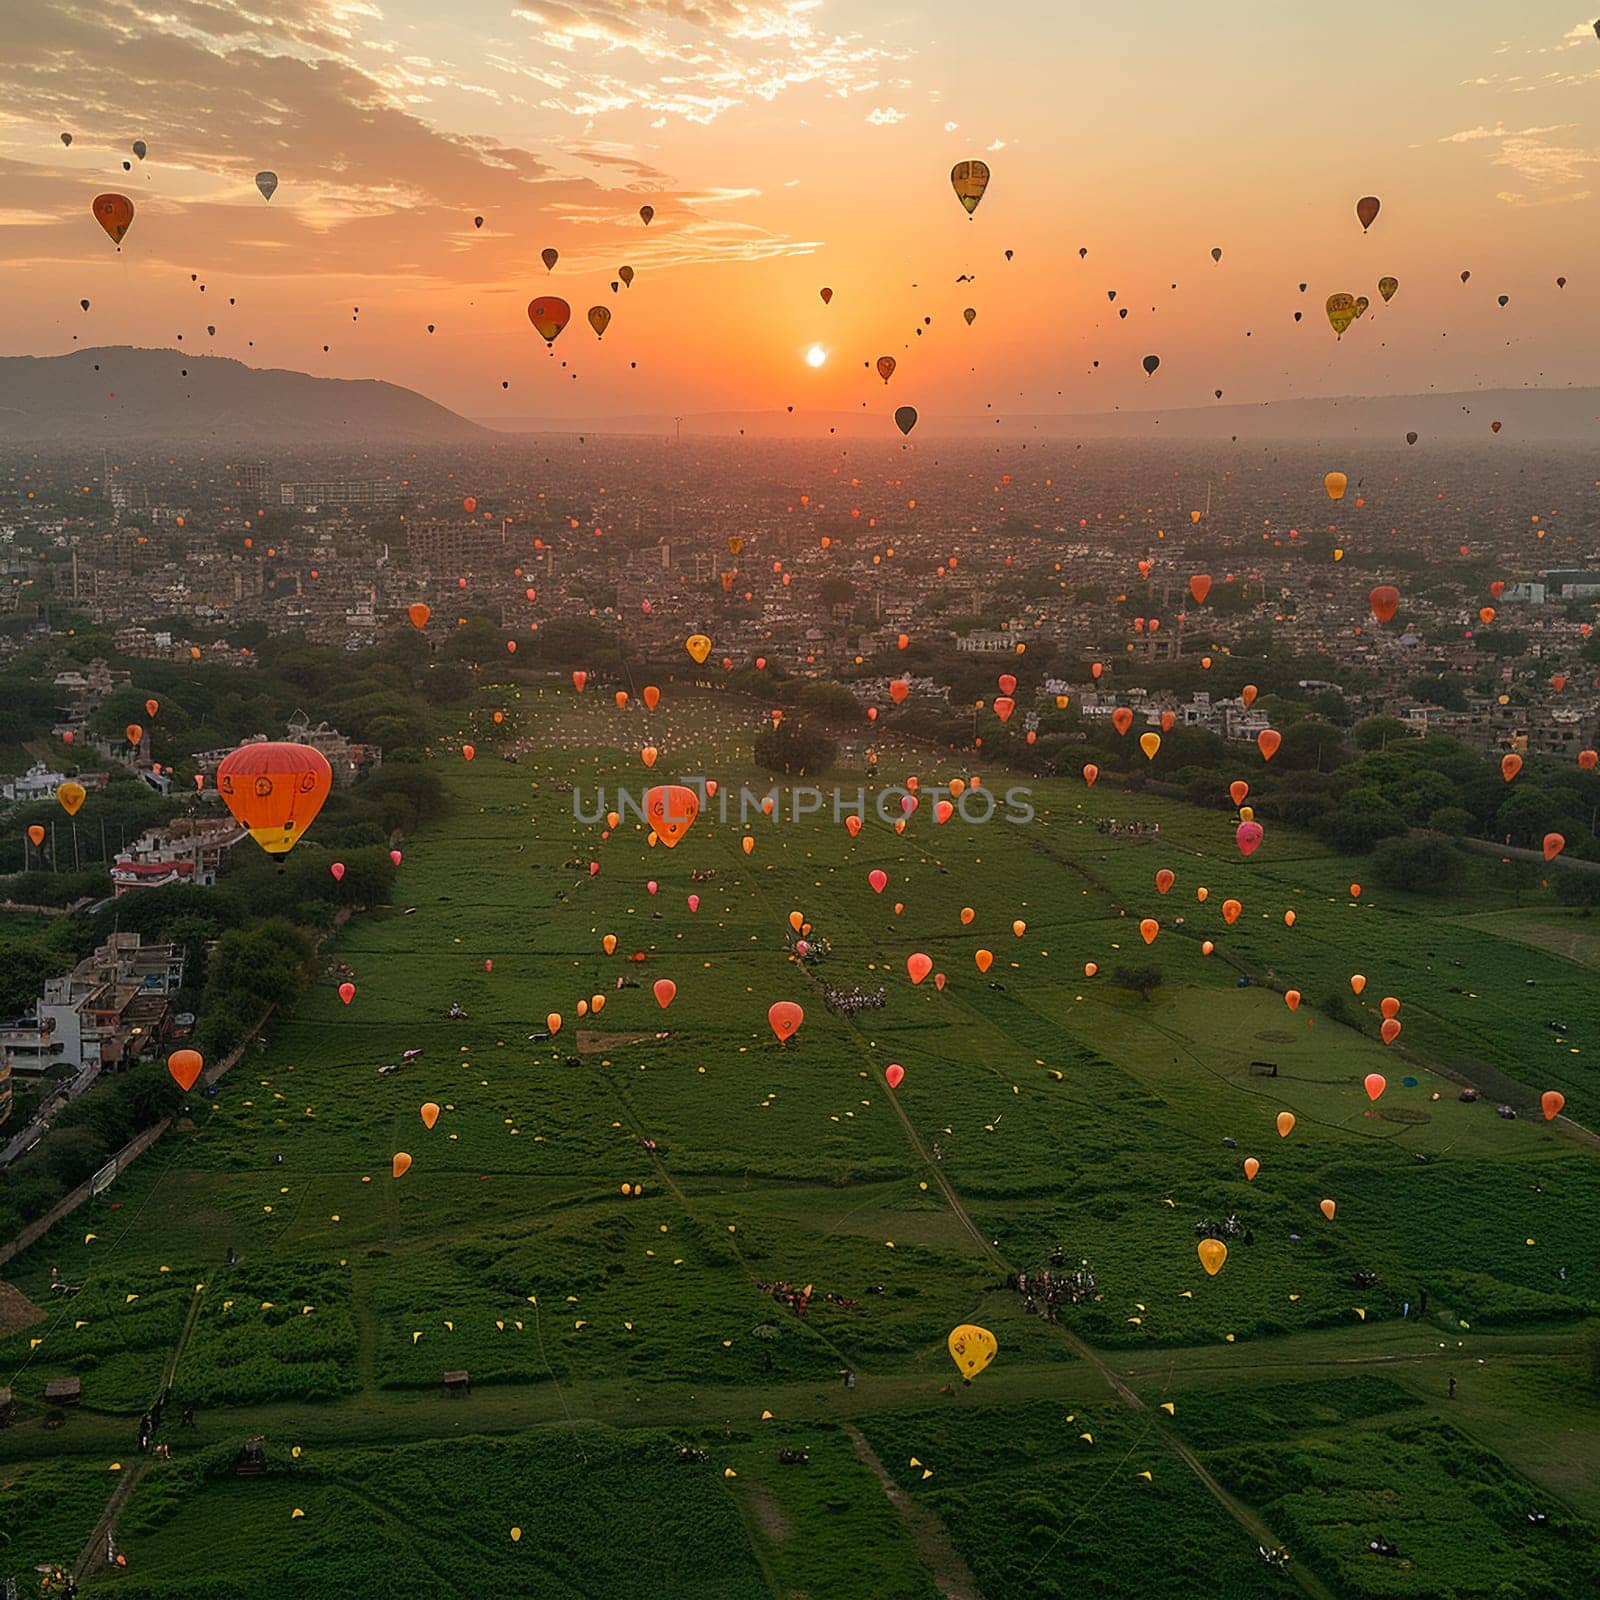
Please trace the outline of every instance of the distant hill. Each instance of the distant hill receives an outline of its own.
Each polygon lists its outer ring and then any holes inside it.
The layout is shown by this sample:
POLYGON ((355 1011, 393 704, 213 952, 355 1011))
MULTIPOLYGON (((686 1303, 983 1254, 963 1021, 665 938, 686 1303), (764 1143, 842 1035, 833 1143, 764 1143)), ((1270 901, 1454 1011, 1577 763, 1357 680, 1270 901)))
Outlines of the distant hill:
POLYGON ((262 447, 334 445, 353 440, 467 441, 484 437, 483 429, 415 392, 381 381, 330 379, 282 369, 255 369, 233 359, 192 355, 176 350, 111 347, 78 351, 60 357, 0 357, 0 443, 90 443, 162 440, 225 444, 249 442, 262 447))
MULTIPOLYGON (((1600 388, 1493 390, 1402 396, 1280 400, 1257 404, 1073 414, 944 415, 924 409, 911 440, 965 438, 1004 439, 1177 439, 1304 440, 1361 438, 1402 445, 1408 431, 1419 434, 1419 442, 1483 442, 1499 420, 1503 442, 1594 442, 1600 438, 1600 388)), ((889 412, 797 412, 701 413, 682 417, 684 436, 743 435, 760 439, 815 439, 832 429, 838 437, 900 441, 889 412)), ((675 419, 667 415, 640 414, 616 417, 483 419, 488 428, 511 432, 673 435, 675 419)))

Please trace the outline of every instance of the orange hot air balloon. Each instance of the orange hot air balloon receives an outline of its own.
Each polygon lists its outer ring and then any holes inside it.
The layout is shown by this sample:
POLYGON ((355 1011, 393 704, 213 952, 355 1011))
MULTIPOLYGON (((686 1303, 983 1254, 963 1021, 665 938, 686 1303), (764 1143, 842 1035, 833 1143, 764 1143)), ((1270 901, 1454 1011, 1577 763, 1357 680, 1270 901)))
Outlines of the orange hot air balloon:
POLYGON ((1560 1091, 1550 1090, 1544 1092, 1541 1096, 1541 1107, 1545 1120, 1552 1120, 1560 1114, 1565 1104, 1565 1097, 1560 1091))
POLYGON ((931 972, 933 963, 930 957, 924 953, 918 952, 907 957, 906 965, 909 978, 914 985, 920 984, 931 972))
POLYGON ((1282 735, 1275 730, 1268 728, 1258 733, 1256 741, 1263 760, 1270 760, 1280 747, 1282 740, 1282 735))
POLYGON ((1159 931, 1159 922, 1153 918, 1144 918, 1139 925, 1139 930, 1142 938, 1147 945, 1152 945, 1159 931))
POLYGON ((159 711, 160 702, 157 699, 151 698, 145 702, 145 708, 148 716, 153 719, 159 711))
POLYGON ((909 682, 905 680, 893 680, 889 686, 889 694, 891 699, 896 705, 903 704, 908 697, 910 692, 909 682))
POLYGON ((228 754, 217 769, 216 785, 231 813, 268 854, 287 855, 319 813, 331 789, 332 771, 326 758, 311 746, 284 742, 248 744, 228 754))
POLYGON ((602 946, 605 954, 609 956, 614 954, 617 944, 617 937, 613 934, 608 934, 602 937, 602 946))
POLYGON ((1352 899, 1359 899, 1363 890, 1359 883, 1353 882, 1348 887, 1348 891, 1352 899))
POLYGON ((1348 481, 1345 473, 1338 471, 1331 471, 1325 475, 1324 483, 1326 492, 1331 500, 1340 501, 1344 497, 1348 481))
POLYGON ((683 785, 658 785, 646 792, 646 815, 651 827, 669 849, 676 847, 698 816, 699 799, 694 790, 683 785))
POLYGON ((399 1152, 394 1155, 392 1162, 392 1174, 395 1179, 402 1178, 412 1165, 412 1158, 409 1153, 399 1152))
POLYGON ((1125 736, 1131 728, 1133 721, 1133 712, 1129 709, 1122 706, 1113 711, 1111 721, 1117 733, 1121 736, 1125 736))
POLYGON ((1380 624, 1385 624, 1392 620, 1396 613, 1400 602, 1400 592, 1394 585, 1381 585, 1372 589, 1369 594, 1369 605, 1373 615, 1380 624))
POLYGON ((641 759, 647 768, 654 766, 659 754, 658 749, 654 746, 646 746, 641 749, 641 759))
POLYGON ((1302 999, 1301 991, 1295 989, 1291 989, 1285 992, 1285 1001, 1287 1008, 1293 1011, 1298 1010, 1302 999))
POLYGON ((189 1092, 197 1081, 203 1068, 203 1058, 198 1051, 186 1048, 176 1051, 168 1057, 167 1066, 169 1072, 182 1091, 189 1092))
POLYGON ((580 693, 584 691, 588 678, 588 673, 582 669, 573 671, 571 677, 575 690, 580 693))
POLYGON ((127 197, 113 193, 105 193, 95 197, 92 203, 92 211, 96 220, 114 243, 120 245, 134 219, 134 206, 127 197))
POLYGON ((1380 1003, 1380 1010, 1383 1017, 1391 1018, 1397 1015, 1400 1008, 1400 1001, 1395 996, 1385 996, 1380 1003))
POLYGON ((1523 759, 1520 754, 1513 752, 1503 755, 1501 762, 1501 770, 1504 780, 1509 783, 1515 778, 1522 768, 1523 764, 1523 759))
POLYGON ((1159 751, 1161 744, 1161 736, 1153 731, 1142 734, 1139 742, 1142 751, 1148 760, 1153 760, 1159 751))
POLYGON ((1196 894, 1197 901, 1203 903, 1208 899, 1209 893, 1208 887, 1202 885, 1197 887, 1196 894))
POLYGON ((1352 990, 1357 996, 1361 995, 1366 986, 1367 980, 1363 974, 1358 973, 1352 975, 1349 981, 1352 990))
POLYGON ((1543 854, 1546 861, 1553 861, 1565 848, 1566 841, 1563 835, 1558 832, 1550 832, 1545 835, 1543 842, 1543 854))
POLYGON ((1581 770, 1591 771, 1600 766, 1600 751, 1593 749, 1584 749, 1578 753, 1577 763, 1581 770))
POLYGON ((876 363, 876 369, 886 386, 892 376, 897 364, 894 357, 887 355, 879 357, 876 363))
POLYGON ((677 990, 677 985, 672 979, 662 978, 655 981, 653 988, 653 993, 658 1004, 662 1009, 666 1009, 675 997, 677 990))
POLYGON ((553 1036, 559 1033, 563 1024, 563 1019, 560 1013, 552 1012, 546 1016, 547 1031, 553 1036))
POLYGON ((1086 786, 1093 787, 1099 775, 1099 767, 1093 763, 1087 763, 1082 770, 1086 786))
POLYGON ((654 685, 646 685, 642 691, 642 697, 647 709, 654 710, 660 702, 660 688, 654 685))
POLYGON ((54 798, 70 817, 74 817, 81 808, 85 800, 87 792, 83 786, 74 780, 69 780, 57 786, 54 798))
POLYGON ((1159 869, 1155 875, 1154 881, 1159 893, 1163 895, 1167 894, 1175 883, 1175 873, 1169 869, 1159 869))
POLYGON ((975 963, 981 973, 987 973, 990 969, 994 960, 993 953, 987 949, 979 948, 974 954, 975 963))
POLYGON ((995 699, 993 703, 993 708, 997 716, 1002 723, 1008 723, 1015 709, 1015 700, 1009 697, 1003 696, 995 699))
POLYGON ((1197 1254, 1207 1274, 1214 1277, 1221 1269, 1227 1258, 1227 1246, 1222 1240, 1214 1238, 1204 1238, 1197 1243, 1197 1254))
POLYGON ((803 1009, 797 1003, 790 1001, 778 1001, 769 1008, 768 1015, 769 1024, 780 1044, 784 1044, 794 1035, 805 1019, 803 1009))
POLYGON ((528 317, 538 333, 551 346, 570 320, 571 308, 565 300, 555 296, 542 296, 530 301, 528 308, 528 317))
POLYGON ((628 693, 624 690, 616 690, 614 696, 615 704, 620 708, 625 707, 628 701, 628 693))
POLYGON ((1258 1159, 1253 1157, 1247 1157, 1242 1166, 1248 1181, 1253 1181, 1260 1169, 1260 1163, 1258 1159))
POLYGON ((1373 1072, 1365 1076, 1364 1087, 1370 1101, 1375 1102, 1381 1097, 1387 1087, 1386 1080, 1383 1075, 1373 1072))
POLYGON ((1492 625, 1495 620, 1497 613, 1495 608, 1491 606, 1485 606, 1480 608, 1477 614, 1480 622, 1485 626, 1492 625))
POLYGON ((1026 932, 1026 922, 1019 919, 1012 922, 1012 930, 1015 936, 1021 938, 1026 932))
POLYGON ((130 723, 125 728, 125 737, 129 745, 138 746, 144 738, 144 728, 136 723, 130 723))
POLYGON ((1212 585, 1212 580, 1210 575, 1206 573, 1197 573, 1190 577, 1188 587, 1196 605, 1204 604, 1212 585))
POLYGON ((27 837, 35 847, 41 847, 47 834, 45 828, 39 824, 33 824, 27 828, 27 837))
POLYGON ((1296 913, 1291 909, 1285 911, 1283 915, 1284 924, 1288 927, 1294 927, 1296 920, 1296 913))
POLYGON ((1237 921, 1242 912, 1242 905, 1239 900, 1231 898, 1224 901, 1222 911, 1225 922, 1231 926, 1237 921))
POLYGON ((1234 780, 1230 785, 1229 791, 1231 799, 1236 807, 1241 805, 1250 792, 1250 787, 1247 781, 1241 780, 1234 780))
POLYGON ((471 744, 463 744, 461 747, 461 752, 464 759, 469 762, 475 759, 475 746, 471 744))
POLYGON ((425 627, 431 616, 431 609, 427 604, 419 602, 408 606, 408 617, 413 626, 420 630, 425 627))
POLYGON ((1336 1202, 1331 1199, 1324 1199, 1319 1204, 1319 1209, 1327 1220, 1333 1220, 1336 1212, 1336 1202))
POLYGON ((420 1108, 420 1116, 426 1128, 430 1130, 434 1127, 438 1120, 441 1108, 438 1104, 430 1101, 423 1104, 420 1108))
POLYGON ((1241 690, 1240 698, 1244 707, 1248 708, 1255 702, 1259 692, 1257 686, 1252 683, 1247 683, 1241 690))
POLYGON ((1288 1111, 1281 1111, 1276 1118, 1276 1128, 1280 1137, 1287 1137, 1294 1127, 1296 1123, 1295 1115, 1288 1111))
POLYGON ((1402 1031, 1402 1025, 1396 1017, 1390 1017, 1383 1022, 1380 1029, 1381 1038, 1386 1045, 1392 1044, 1402 1031))

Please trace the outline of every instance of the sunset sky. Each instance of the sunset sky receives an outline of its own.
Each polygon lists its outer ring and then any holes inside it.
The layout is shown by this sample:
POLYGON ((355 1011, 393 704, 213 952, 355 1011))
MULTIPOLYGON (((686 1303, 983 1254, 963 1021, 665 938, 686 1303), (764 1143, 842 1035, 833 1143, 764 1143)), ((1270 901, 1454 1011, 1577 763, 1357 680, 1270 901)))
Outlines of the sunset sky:
POLYGON ((642 412, 883 410, 908 402, 933 415, 1143 408, 1319 395, 1600 382, 1600 39, 1573 3, 1351 3, 1334 10, 1273 0, 1085 5, 1047 0, 464 0, 10 0, 0 55, 0 256, 7 270, 0 353, 52 354, 91 344, 171 345, 327 375, 394 379, 473 416, 578 417, 642 412), (106 189, 130 196, 138 214, 120 255, 90 216, 90 200, 106 189), (975 155, 994 170, 989 192, 970 221, 948 186, 952 163, 975 155), (545 291, 570 300, 574 319, 548 356, 524 309, 545 291), (1336 344, 1321 307, 1339 289, 1372 297, 1373 310, 1336 344), (888 352, 901 364, 888 391, 863 365, 888 352), (1384 204, 1365 237, 1353 207, 1368 192, 1384 204), (582 319, 594 303, 615 312, 603 342, 582 319), (270 204, 253 185, 259 168, 281 179, 270 204), (620 264, 637 269, 632 290, 610 290, 620 264), (1375 285, 1387 273, 1402 285, 1386 308, 1375 285))

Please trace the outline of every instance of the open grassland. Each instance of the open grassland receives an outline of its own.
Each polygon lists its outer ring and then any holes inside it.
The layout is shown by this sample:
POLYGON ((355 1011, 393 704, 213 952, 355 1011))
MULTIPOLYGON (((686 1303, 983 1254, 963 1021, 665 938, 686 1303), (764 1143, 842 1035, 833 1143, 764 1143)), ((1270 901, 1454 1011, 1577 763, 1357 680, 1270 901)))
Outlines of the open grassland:
POLYGON ((505 689, 462 730, 478 757, 440 753, 454 809, 407 843, 398 905, 352 921, 329 948, 326 977, 130 1174, 7 1270, 48 1317, 0 1344, 22 1416, 0 1439, 8 1570, 78 1553, 135 1445, 133 1424, 172 1371, 171 1461, 146 1461, 117 1527, 129 1568, 91 1585, 146 1596, 415 1592, 632 1596, 1172 1595, 1260 1595, 1577 1597, 1599 1582, 1580 1557, 1600 1515, 1600 1423, 1577 1354, 1600 1299, 1600 1164, 1586 1133, 1600 1025, 1587 927, 1540 908, 1348 892, 1361 867, 1281 828, 1246 862, 1225 814, 1066 781, 1033 784, 1033 823, 935 824, 933 787, 972 768, 889 750, 874 783, 920 775, 920 804, 901 833, 871 813, 856 839, 833 817, 737 816, 749 769, 749 706, 667 694, 653 716, 568 690, 505 689), (669 852, 627 816, 608 839, 572 807, 691 772, 718 778, 724 798, 669 852), (1005 1281, 1060 1253, 1094 1269, 1096 1295, 1048 1324, 1005 1281), (966 1388, 944 1341, 965 1320, 994 1330, 1000 1358, 966 1388), (81 1375, 85 1407, 56 1432, 41 1427, 45 1380, 81 1375), (1195 1222, 1237 1216, 1239 1230, 1215 1279, 1197 1261, 1195 1222), (824 986, 885 987, 884 1008, 831 1015, 824 986), (1515 1122, 1456 1095, 1481 1073, 1523 1111, 1515 1122), (236 1479, 232 1452, 249 1435, 267 1436, 272 1470, 236 1479), (1095 824, 1110 815, 1162 824, 1159 842, 1109 838, 1095 824), (1114 968, 1155 964, 1163 979, 1147 1001, 1112 982, 1114 968), (805 1006, 805 1025, 780 1047, 765 1012, 785 998, 805 1006), (1531 1108, 1544 1087, 1564 1090, 1571 1119, 1547 1125, 1531 1108), (1279 1540, 1295 1554, 1288 1576, 1261 1567, 1254 1545, 1279 1540), (760 1286, 781 1282, 814 1290, 803 1319, 760 1286), (1400 1042, 1377 1039, 1382 996, 1402 1000, 1400 1042), (793 960, 792 910, 828 953, 793 960), (443 1397, 443 1372, 470 1370, 471 1395, 443 1397), (908 982, 913 950, 947 981, 908 982), (52 1299, 51 1267, 83 1292, 52 1299), (1404 1559, 1366 1552, 1381 1532, 1404 1559))

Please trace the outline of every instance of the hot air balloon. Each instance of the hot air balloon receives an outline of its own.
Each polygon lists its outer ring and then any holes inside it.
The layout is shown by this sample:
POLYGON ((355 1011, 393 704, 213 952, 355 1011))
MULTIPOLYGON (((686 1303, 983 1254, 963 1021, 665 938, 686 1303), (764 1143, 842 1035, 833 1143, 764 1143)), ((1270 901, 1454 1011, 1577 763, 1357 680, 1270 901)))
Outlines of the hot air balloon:
POLYGON ((914 407, 906 405, 897 408, 894 414, 894 422, 903 435, 908 435, 915 426, 918 419, 918 413, 914 407))
POLYGON ((203 1059, 200 1052, 186 1048, 173 1053, 168 1057, 167 1066, 169 1072, 182 1091, 189 1092, 197 1081, 203 1068, 203 1059))
POLYGON ((1523 766, 1523 759, 1519 753, 1511 752, 1503 756, 1501 762, 1501 770, 1504 780, 1509 783, 1517 776, 1523 766))
POLYGON ((559 251, 553 247, 545 247, 541 252, 541 258, 548 271, 552 271, 559 259, 559 251))
POLYGON ((408 606, 408 617, 413 626, 420 630, 425 627, 431 615, 431 609, 427 604, 419 602, 408 606))
POLYGON ((769 1007, 768 1016, 769 1025, 781 1044, 786 1043, 795 1033, 804 1021, 804 1011, 797 1003, 790 1001, 779 1001, 769 1007))
POLYGON ((1236 844, 1242 856, 1247 858, 1253 854, 1262 842, 1264 835, 1261 825, 1252 819, 1248 819, 1241 822, 1236 829, 1236 844))
POLYGON ((92 203, 93 215, 113 242, 120 245, 134 219, 134 208, 131 200, 119 194, 105 193, 95 197, 92 203))
POLYGON ((997 1354, 998 1346, 994 1335, 988 1330, 974 1324, 963 1324, 952 1330, 947 1341, 948 1350, 964 1380, 969 1382, 987 1368, 997 1354))
POLYGON ((232 815, 267 853, 282 856, 290 851, 320 811, 331 787, 332 771, 325 757, 311 746, 282 742, 248 744, 230 753, 218 767, 216 783, 232 815))
POLYGON ((666 1009, 675 997, 677 990, 676 982, 668 978, 661 978, 656 980, 653 986, 653 993, 656 1000, 661 1009, 666 1009))
POLYGON ((278 176, 275 172, 264 170, 257 173, 255 177, 255 183, 264 200, 270 202, 279 184, 278 176))
POLYGON ((986 190, 991 176, 989 166, 981 160, 973 159, 956 163, 950 173, 950 181, 957 197, 970 216, 974 213, 986 190))
POLYGON ((1372 589, 1369 594, 1369 605, 1375 619, 1381 624, 1389 623, 1396 614, 1401 597, 1397 588, 1392 585, 1381 585, 1372 589))
POLYGON ((557 297, 546 296, 535 299, 528 304, 528 316, 535 329, 551 346, 570 320, 571 310, 567 302, 557 297))
POLYGON ((1324 486, 1329 498, 1336 502, 1342 500, 1346 492, 1348 480, 1346 474, 1340 471, 1331 471, 1325 475, 1324 486))
POLYGON ((1356 299, 1347 293, 1336 293, 1328 297, 1325 307, 1327 317, 1337 336, 1342 339, 1342 335, 1356 319, 1358 312, 1356 299))
POLYGON ((603 337, 612 317, 612 313, 606 306, 596 304, 589 309, 587 316, 589 323, 596 333, 597 337, 603 337))
POLYGON ((822 287, 819 292, 824 305, 828 305, 833 297, 834 292, 831 287, 822 287))
POLYGON ((965 321, 969 326, 974 323, 977 313, 975 308, 971 307, 964 308, 962 315, 965 321))
POLYGON ((626 288, 630 287, 635 277, 635 271, 630 265, 623 265, 618 270, 618 276, 626 288))
POLYGON ((1151 354, 1144 357, 1142 362, 1143 368, 1147 376, 1153 375, 1160 365, 1160 356, 1151 354))
POLYGON ((1364 196, 1356 202, 1356 212, 1364 232, 1368 230, 1377 217, 1381 207, 1381 202, 1376 196, 1364 196))
POLYGON ((1198 573, 1192 575, 1189 581, 1189 590, 1194 600, 1197 605, 1204 604, 1212 585, 1211 575, 1204 573, 1198 573))
POLYGON ((1378 287, 1380 295, 1386 304, 1391 301, 1399 286, 1396 278, 1392 276, 1385 276, 1379 280, 1378 287))
POLYGON ((1208 1275, 1215 1276, 1221 1269, 1226 1260, 1228 1252, 1225 1244, 1222 1240, 1214 1238, 1204 1238, 1197 1243, 1197 1253, 1202 1264, 1208 1275))
POLYGON ((1552 1120, 1560 1114, 1565 1104, 1565 1097, 1560 1091, 1550 1090, 1544 1092, 1541 1096, 1541 1107, 1545 1120, 1552 1120))
POLYGON ((412 1164, 412 1158, 408 1152, 397 1152, 394 1156, 392 1162, 392 1175, 397 1180, 406 1174, 412 1164))
POLYGON ((1258 733, 1256 741, 1263 760, 1270 761, 1281 745, 1282 741, 1282 734, 1269 728, 1258 733))
POLYGON ((1330 1221, 1334 1219, 1336 1211, 1336 1202, 1331 1199, 1323 1199, 1319 1204, 1319 1209, 1326 1219, 1330 1221))
POLYGON ((654 786, 646 792, 646 816, 652 830, 669 849, 676 847, 696 819, 699 809, 699 799, 694 790, 682 785, 654 786))
POLYGON ((688 653, 697 664, 703 664, 708 657, 712 647, 712 640, 704 634, 693 634, 686 639, 685 646, 688 653))
POLYGON ((932 969, 932 959, 924 953, 917 952, 908 957, 906 964, 909 978, 914 985, 919 984, 924 980, 932 969))
POLYGON ((876 370, 886 385, 892 376, 897 364, 894 357, 887 355, 879 357, 876 363, 876 370))
POLYGON ((1142 750, 1148 760, 1153 760, 1160 749, 1162 736, 1152 731, 1141 735, 1139 743, 1142 750))
POLYGON ((430 1101, 422 1104, 420 1108, 420 1116, 427 1129, 431 1130, 436 1124, 439 1117, 441 1108, 438 1104, 430 1101))
POLYGON ((74 780, 69 780, 57 786, 55 793, 56 800, 70 817, 75 816, 84 803, 87 792, 83 786, 74 780))
POLYGON ((1296 1123, 1295 1115, 1288 1111, 1281 1111, 1276 1118, 1276 1128, 1280 1137, 1287 1137, 1294 1127, 1296 1123))
POLYGON ((1373 1072, 1365 1076, 1364 1087, 1370 1101, 1375 1102, 1382 1096, 1387 1086, 1386 1080, 1383 1075, 1373 1072))
POLYGON ((1253 1157, 1247 1157, 1242 1166, 1248 1181, 1253 1181, 1260 1169, 1260 1163, 1258 1159, 1253 1157))
POLYGON ((654 207, 646 203, 639 208, 639 214, 644 224, 648 226, 655 214, 654 207))
POLYGON ((337 992, 342 1003, 347 1006, 352 1003, 356 993, 356 987, 354 983, 348 980, 339 984, 337 992))
POLYGON ((899 1063, 892 1063, 885 1069, 885 1079, 890 1089, 897 1089, 903 1080, 905 1075, 904 1069, 899 1063))
POLYGON ((1547 862, 1552 861, 1564 850, 1566 843, 1564 836, 1558 832, 1550 832, 1545 835, 1543 841, 1543 852, 1544 858, 1547 862))

